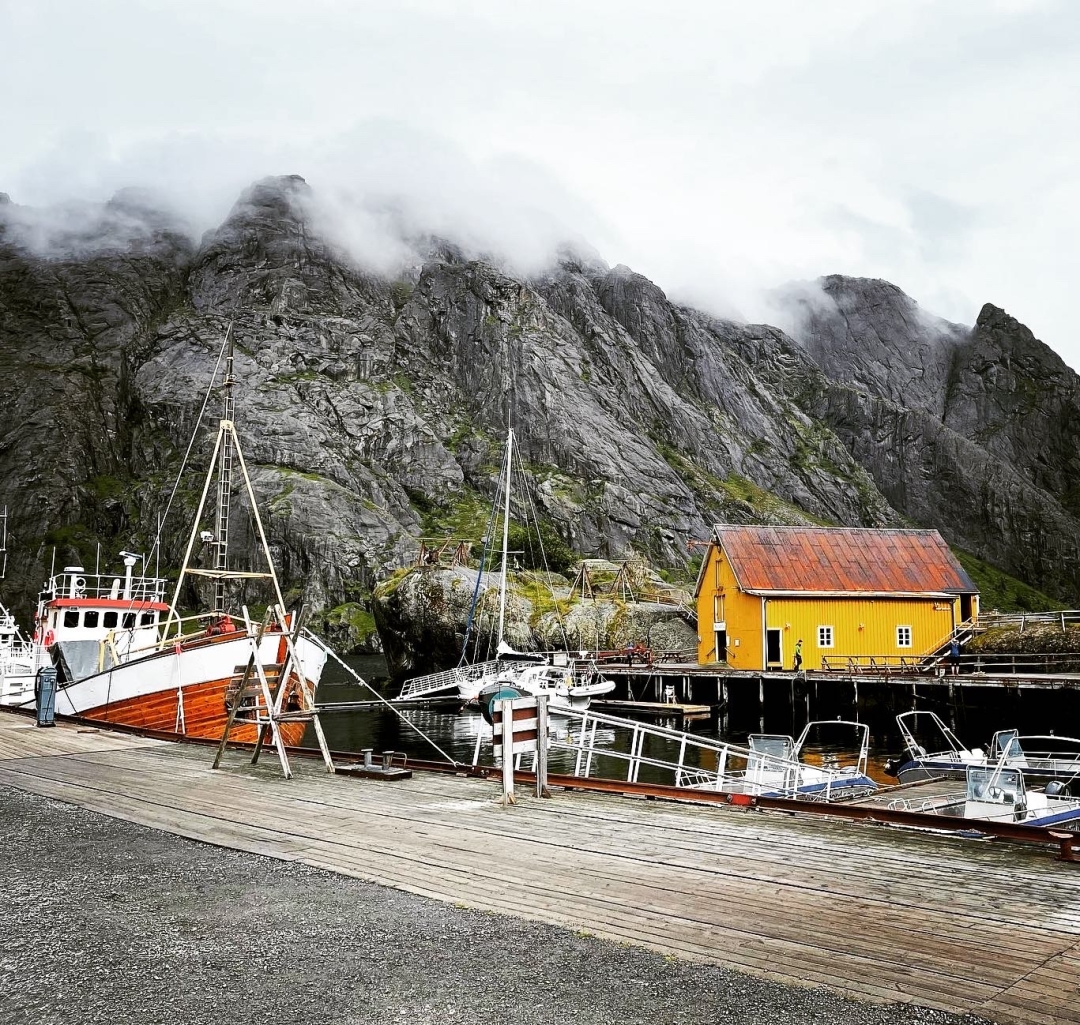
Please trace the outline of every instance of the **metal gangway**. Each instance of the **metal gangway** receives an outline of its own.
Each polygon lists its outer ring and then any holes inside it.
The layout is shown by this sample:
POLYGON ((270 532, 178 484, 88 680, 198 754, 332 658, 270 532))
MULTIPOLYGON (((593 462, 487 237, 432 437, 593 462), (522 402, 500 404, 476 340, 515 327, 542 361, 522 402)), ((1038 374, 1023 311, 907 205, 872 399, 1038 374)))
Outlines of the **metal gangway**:
MULTIPOLYGON (((746 747, 660 725, 588 711, 578 712, 560 709, 553 714, 548 750, 570 752, 574 757, 573 777, 624 778, 627 782, 636 783, 644 766, 663 782, 686 789, 794 798, 827 802, 864 795, 877 787, 865 774, 866 752, 864 747, 855 766, 839 767, 810 764, 799 759, 797 745, 788 737, 753 735, 746 747), (628 731, 630 740, 626 751, 610 745, 614 731, 628 731), (618 775, 606 770, 612 761, 619 766, 618 775)), ((490 733, 480 733, 475 744, 473 764, 478 764, 484 739, 490 740, 490 733)))
POLYGON ((525 665, 536 664, 532 662, 517 662, 504 659, 495 659, 487 661, 458 667, 447 670, 421 676, 405 681, 396 701, 415 700, 458 689, 461 684, 474 682, 486 676, 494 679, 499 673, 525 665))

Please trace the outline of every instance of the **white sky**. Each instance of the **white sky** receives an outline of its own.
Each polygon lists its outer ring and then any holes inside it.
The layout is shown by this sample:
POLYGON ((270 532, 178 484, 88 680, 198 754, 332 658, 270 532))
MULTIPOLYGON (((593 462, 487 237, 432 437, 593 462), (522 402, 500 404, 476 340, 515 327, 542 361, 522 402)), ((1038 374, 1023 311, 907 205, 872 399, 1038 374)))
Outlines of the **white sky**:
MULTIPOLYGON (((833 272, 889 278, 934 313, 968 324, 987 300, 1005 308, 1080 369, 1080 339, 1071 299, 1080 271, 1080 6, 1073 0, 760 0, 528 0, 21 0, 0 0, 0 189, 22 204, 105 198, 122 185, 151 185, 179 197, 204 228, 222 217, 242 186, 266 174, 299 173, 323 193, 404 197, 418 222, 506 253, 524 267, 560 236, 577 233, 611 263, 626 262, 679 298, 719 311, 761 316, 765 288, 833 272)), ((361 254, 379 244, 362 219, 346 227, 361 254)))

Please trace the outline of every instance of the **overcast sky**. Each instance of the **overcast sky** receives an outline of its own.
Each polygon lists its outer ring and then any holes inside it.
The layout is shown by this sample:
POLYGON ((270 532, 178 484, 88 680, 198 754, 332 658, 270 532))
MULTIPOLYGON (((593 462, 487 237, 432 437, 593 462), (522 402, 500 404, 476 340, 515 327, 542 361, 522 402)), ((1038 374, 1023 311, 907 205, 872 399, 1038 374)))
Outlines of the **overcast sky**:
POLYGON ((1005 308, 1080 369, 1080 334, 1072 308, 1080 267, 1080 3, 1073 0, 734 1, 716 0, 385 0, 0 0, 0 189, 22 204, 105 198, 122 185, 151 185, 180 197, 203 228, 221 218, 244 183, 267 174, 299 173, 317 190, 404 197, 432 229, 466 234, 527 264, 561 234, 586 238, 609 263, 629 263, 676 297, 753 319, 769 286, 834 272, 888 278, 936 314, 970 325, 986 300, 1005 308))

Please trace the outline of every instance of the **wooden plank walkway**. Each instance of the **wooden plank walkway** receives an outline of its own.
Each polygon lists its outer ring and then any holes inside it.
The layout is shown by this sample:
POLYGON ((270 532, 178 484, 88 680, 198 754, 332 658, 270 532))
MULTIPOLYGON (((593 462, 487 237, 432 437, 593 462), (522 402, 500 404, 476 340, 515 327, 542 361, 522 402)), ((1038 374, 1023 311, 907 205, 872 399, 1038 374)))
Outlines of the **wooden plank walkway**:
POLYGON ((823 985, 864 999, 910 1001, 947 1011, 975 1013, 1003 1023, 1080 1023, 1080 867, 1056 861, 1048 851, 785 814, 626 799, 578 792, 538 801, 520 793, 517 808, 500 808, 496 783, 428 773, 395 783, 327 776, 320 764, 297 759, 295 779, 284 781, 271 758, 253 769, 241 753, 229 752, 223 771, 211 771, 212 750, 64 726, 42 731, 20 715, 0 714, 0 783, 191 838, 328 869, 445 901, 549 922, 687 958, 746 970, 784 982, 823 985))

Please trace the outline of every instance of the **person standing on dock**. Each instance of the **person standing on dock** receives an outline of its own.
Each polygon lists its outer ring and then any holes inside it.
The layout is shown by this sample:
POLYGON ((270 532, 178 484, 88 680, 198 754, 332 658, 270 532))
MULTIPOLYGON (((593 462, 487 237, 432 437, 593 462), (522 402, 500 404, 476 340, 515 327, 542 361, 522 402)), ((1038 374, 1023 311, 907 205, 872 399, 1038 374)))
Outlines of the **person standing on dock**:
POLYGON ((802 655, 802 646, 803 642, 800 638, 796 643, 794 654, 793 669, 796 673, 801 670, 803 660, 802 655))
POLYGON ((960 646, 957 638, 955 636, 950 640, 949 655, 951 675, 959 675, 960 650, 960 646))
POLYGON ((633 643, 627 643, 626 648, 626 659, 628 668, 633 666, 634 647, 633 643))

